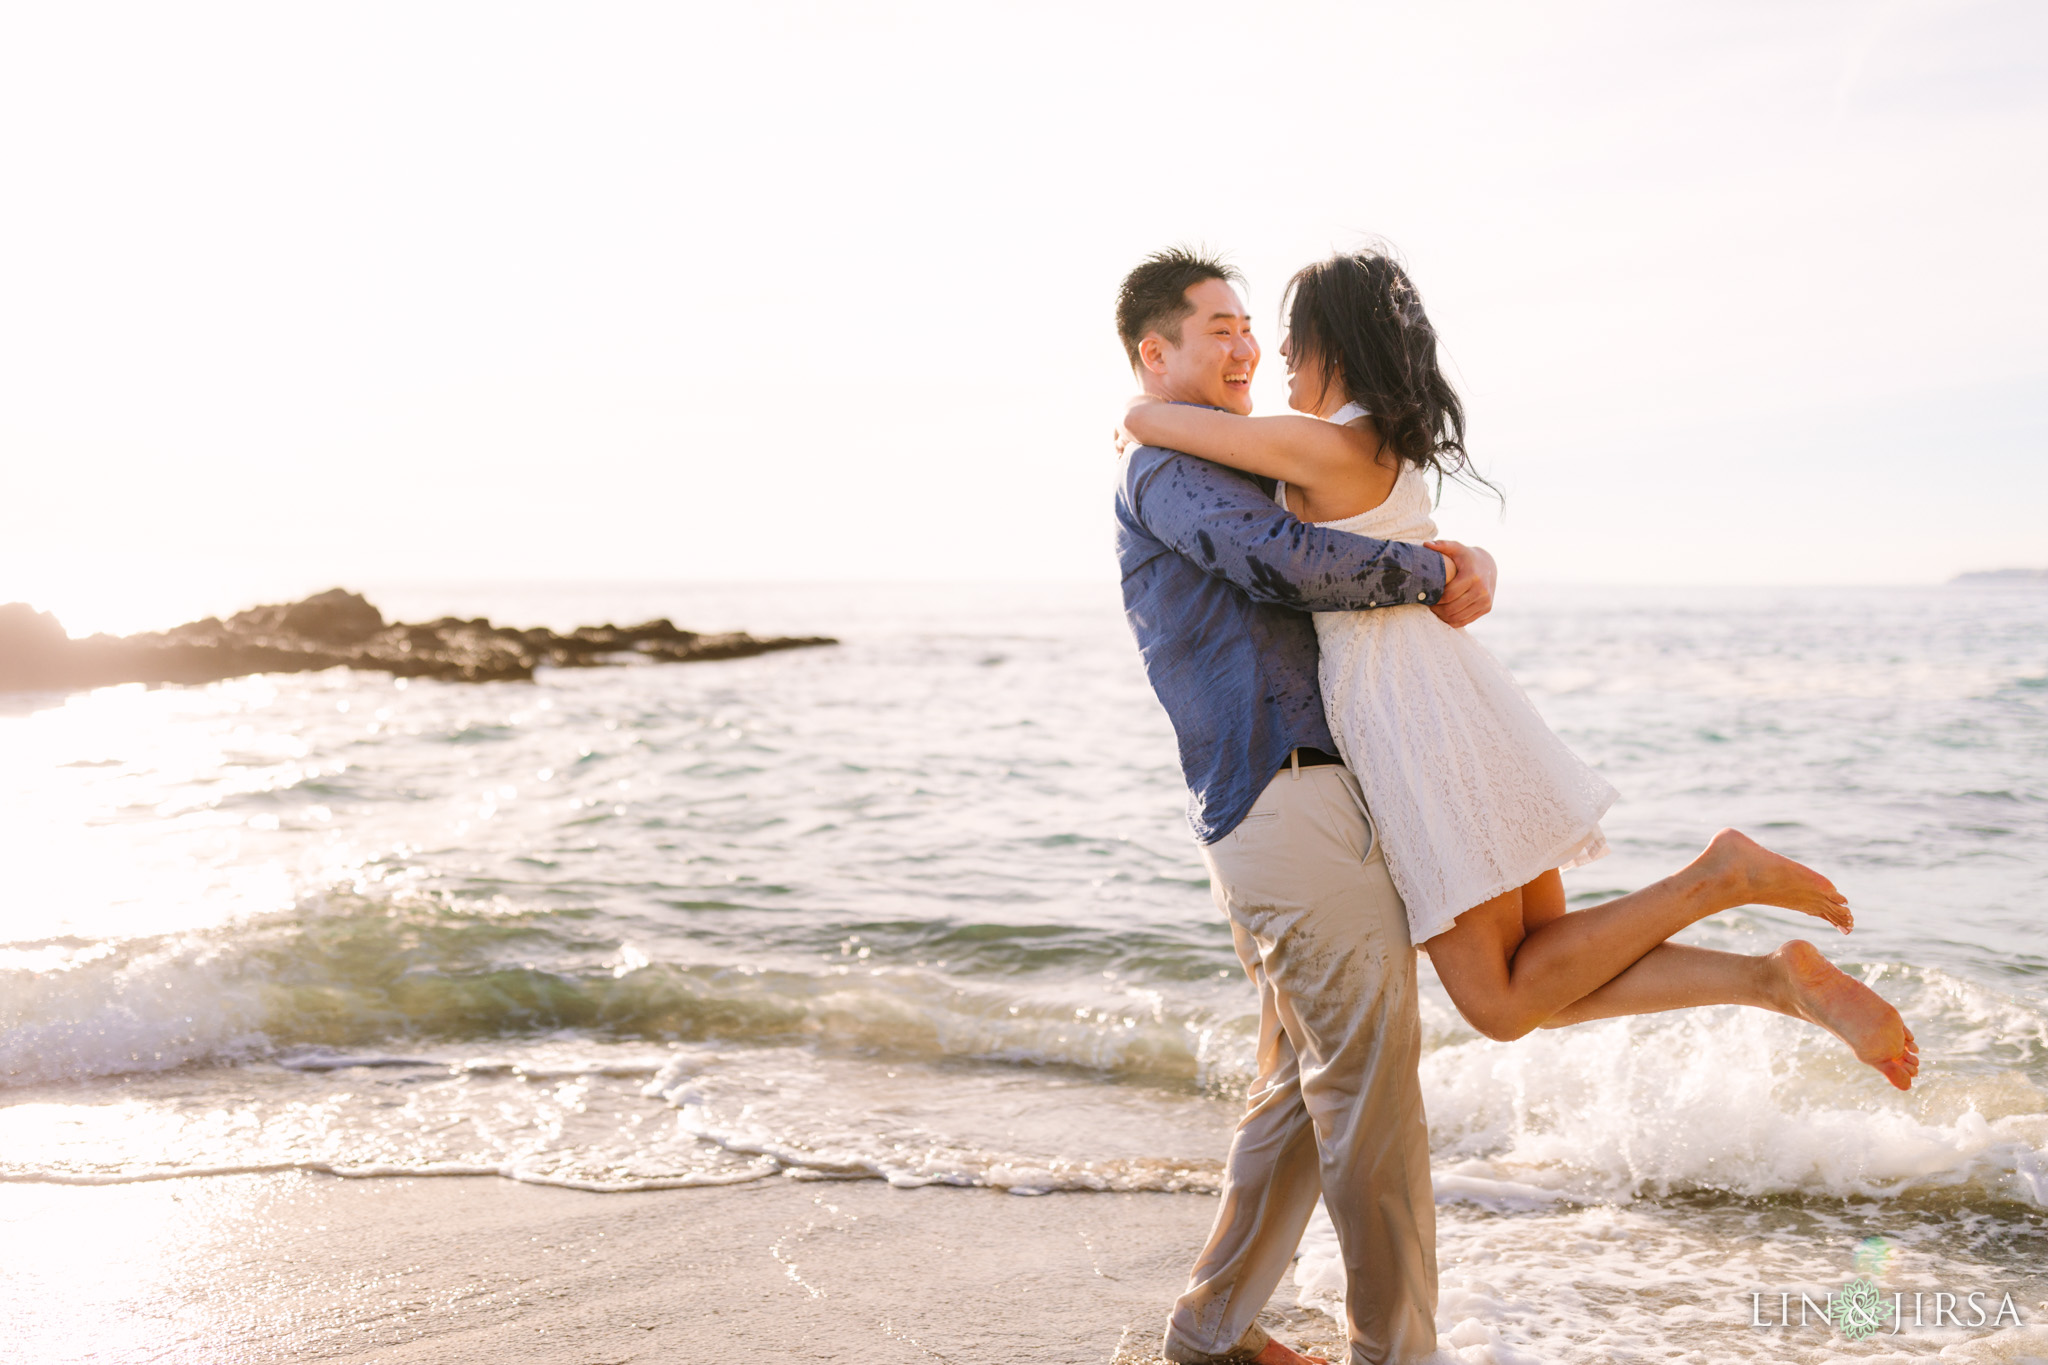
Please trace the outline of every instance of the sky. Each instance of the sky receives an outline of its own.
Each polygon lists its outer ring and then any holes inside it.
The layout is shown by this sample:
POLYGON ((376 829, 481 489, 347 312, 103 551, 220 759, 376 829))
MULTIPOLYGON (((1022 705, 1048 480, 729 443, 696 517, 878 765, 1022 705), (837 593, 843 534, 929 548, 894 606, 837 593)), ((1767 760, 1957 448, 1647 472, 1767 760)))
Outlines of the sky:
POLYGON ((55 609, 73 630, 149 626, 340 583, 1093 579, 1112 583, 1110 430, 1132 383, 1110 322, 1116 282, 1144 253, 1177 241, 1215 246, 1246 271, 1268 358, 1253 387, 1259 411, 1284 412, 1277 303, 1289 272, 1333 250, 1383 240, 1410 265, 1468 406, 1471 453, 1507 501, 1446 493, 1442 530, 1495 551, 1505 583, 1937 583, 1963 570, 2048 563, 2048 7, 2027 3, 1854 3, 996 4, 723 4, 20 5, 0 13, 0 597, 55 609))

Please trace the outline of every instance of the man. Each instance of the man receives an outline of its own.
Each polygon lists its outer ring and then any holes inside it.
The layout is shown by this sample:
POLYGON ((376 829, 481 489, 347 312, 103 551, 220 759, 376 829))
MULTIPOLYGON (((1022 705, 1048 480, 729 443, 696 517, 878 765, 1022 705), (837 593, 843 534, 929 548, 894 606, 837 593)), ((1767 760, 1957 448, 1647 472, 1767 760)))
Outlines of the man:
MULTIPOLYGON (((1240 959, 1259 994, 1257 1074, 1227 1157, 1219 1216, 1167 1327, 1164 1354, 1175 1362, 1243 1361, 1288 1365, 1307 1359, 1267 1337, 1254 1321, 1289 1266, 1318 1195, 1324 1196, 1343 1249, 1351 1365, 1420 1359, 1435 1350, 1436 1273, 1428 1140, 1417 1073, 1420 1045, 1414 946, 1354 777, 1339 762, 1319 693, 1312 612, 1422 603, 1460 626, 1489 611, 1495 569, 1485 552, 1445 542, 1446 552, 1326 530, 1292 518, 1254 478, 1177 452, 1139 446, 1127 452, 1115 510, 1125 606, 1151 681, 1175 728, 1195 832, 1240 959)), ((1117 304, 1117 329, 1142 387, 1156 396, 1246 414, 1260 352, 1229 266, 1189 251, 1155 254, 1126 277, 1117 304)))

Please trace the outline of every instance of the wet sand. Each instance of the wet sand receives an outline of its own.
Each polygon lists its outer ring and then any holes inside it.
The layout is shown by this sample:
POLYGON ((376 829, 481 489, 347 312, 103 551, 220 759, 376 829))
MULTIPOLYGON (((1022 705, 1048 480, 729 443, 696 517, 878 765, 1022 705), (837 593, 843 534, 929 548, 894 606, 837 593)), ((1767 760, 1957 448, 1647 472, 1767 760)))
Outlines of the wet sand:
MULTIPOLYGON (((485 1178, 349 1180, 293 1174, 205 1177, 106 1187, 0 1185, 0 1355, 39 1362, 549 1362, 561 1365, 748 1360, 860 1362, 1082 1362, 1136 1365, 1155 1360, 1164 1316, 1214 1213, 1213 1200, 1191 1195, 1069 1194, 1027 1198, 980 1190, 775 1179, 751 1185, 601 1196, 485 1178)), ((1334 1345, 1329 1320, 1281 1305, 1294 1291, 1283 1284, 1269 1327, 1334 1345)))

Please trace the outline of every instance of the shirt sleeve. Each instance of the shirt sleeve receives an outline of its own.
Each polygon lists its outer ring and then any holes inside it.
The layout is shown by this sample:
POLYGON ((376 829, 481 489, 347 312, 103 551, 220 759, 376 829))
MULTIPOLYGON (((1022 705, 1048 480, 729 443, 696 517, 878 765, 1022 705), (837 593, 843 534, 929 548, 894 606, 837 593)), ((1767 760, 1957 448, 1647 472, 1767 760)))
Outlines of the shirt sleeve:
POLYGON ((1147 532, 1209 574, 1234 584, 1254 600, 1306 611, 1352 610, 1438 602, 1446 586, 1442 555, 1407 542, 1374 539, 1304 523, 1262 493, 1248 475, 1178 452, 1140 446, 1131 452, 1125 471, 1130 508, 1147 532))

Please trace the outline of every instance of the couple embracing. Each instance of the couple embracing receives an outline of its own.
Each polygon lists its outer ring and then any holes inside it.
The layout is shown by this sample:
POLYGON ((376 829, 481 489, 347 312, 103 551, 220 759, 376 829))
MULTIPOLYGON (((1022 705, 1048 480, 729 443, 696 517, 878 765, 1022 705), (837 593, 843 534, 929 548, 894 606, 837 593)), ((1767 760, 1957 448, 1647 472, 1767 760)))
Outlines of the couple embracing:
POLYGON ((1426 952, 1450 999, 1473 1028, 1496 1041, 1596 1019, 1723 1003, 1768 1009, 1825 1027, 1902 1090, 1919 1069, 1914 1040, 1893 1008, 1802 940, 1753 957, 1665 941, 1692 922, 1743 904, 1769 904, 1809 914, 1847 932, 1853 919, 1844 899, 1822 875, 1725 829, 1688 865, 1641 891, 1568 913, 1559 873, 1605 853, 1599 821, 1617 794, 1547 728, 1501 664, 1461 628, 1490 610, 1495 567, 1484 551, 1436 538, 1427 476, 1467 475, 1461 403, 1438 369, 1435 334, 1406 271, 1380 252, 1341 253, 1297 273, 1283 303, 1290 416, 1251 417, 1250 381, 1261 356, 1232 268, 1179 248, 1152 256, 1124 279, 1116 326, 1142 390, 1125 412, 1116 518, 1125 607, 1151 681, 1176 730, 1195 836, 1260 1006, 1255 1078, 1226 1160, 1219 1217, 1169 1320, 1163 1353, 1174 1362, 1306 1360, 1255 1325, 1321 1196, 1338 1233, 1345 1270, 1350 1365, 1419 1361, 1435 1351, 1436 1270, 1428 1137, 1419 1083, 1416 948, 1426 952))

